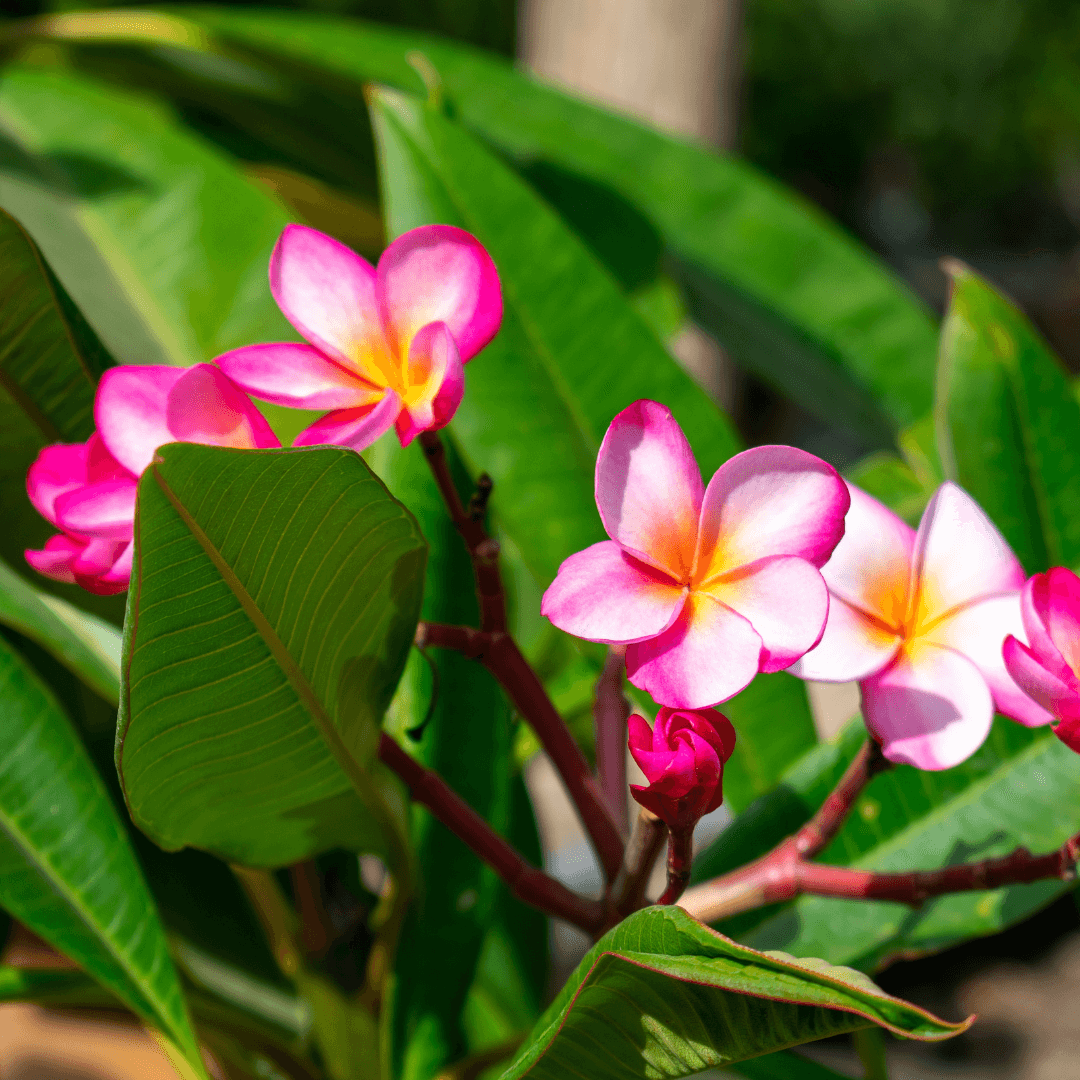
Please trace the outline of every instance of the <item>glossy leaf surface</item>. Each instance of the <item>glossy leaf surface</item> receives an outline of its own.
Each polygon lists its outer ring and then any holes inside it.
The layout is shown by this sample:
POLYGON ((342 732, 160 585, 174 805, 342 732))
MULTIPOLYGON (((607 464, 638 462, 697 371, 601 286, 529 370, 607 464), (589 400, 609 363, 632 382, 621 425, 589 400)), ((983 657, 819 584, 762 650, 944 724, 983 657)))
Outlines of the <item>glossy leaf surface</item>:
POLYGON ((494 258, 503 287, 504 317, 499 335, 466 369, 466 395, 451 427, 469 467, 491 473, 498 491, 500 519, 535 575, 546 584, 566 556, 603 536, 593 497, 595 453, 613 416, 638 397, 662 399, 683 426, 706 476, 740 447, 729 423, 674 361, 621 294, 613 279, 551 210, 493 154, 465 130, 413 97, 379 89, 371 94, 389 231, 395 236, 423 223, 440 222, 464 227, 477 236, 494 258))
POLYGON ((953 262, 950 307, 943 327, 940 383, 944 396, 938 405, 938 441, 947 440, 941 456, 952 456, 956 480, 977 499, 1002 531, 1030 574, 1055 565, 1072 566, 1080 557, 1080 407, 1072 394, 1066 371, 1022 313, 967 267, 953 262))
POLYGON ((284 451, 238 451, 176 443, 164 448, 141 480, 135 528, 136 554, 125 634, 124 673, 115 757, 134 822, 167 850, 193 845, 249 866, 284 865, 335 846, 382 853, 402 866, 396 788, 375 760, 381 718, 397 684, 417 622, 426 548, 414 521, 355 453, 339 448, 284 451))
POLYGON ((4 714, 0 753, 0 905, 84 969, 148 1023, 162 1030, 194 1060, 198 1060, 181 990, 156 911, 121 821, 79 738, 51 695, 20 656, 0 639, 0 705, 4 714))
POLYGON ((903 1001, 888 996, 858 972, 828 966, 817 960, 797 961, 787 955, 756 953, 702 926, 676 907, 653 907, 636 913, 602 938, 587 955, 540 1021, 504 1079, 561 1077, 571 1070, 596 1078, 679 1077, 874 1023, 905 1036, 928 1040, 947 1039, 968 1025, 948 1024, 903 1001))

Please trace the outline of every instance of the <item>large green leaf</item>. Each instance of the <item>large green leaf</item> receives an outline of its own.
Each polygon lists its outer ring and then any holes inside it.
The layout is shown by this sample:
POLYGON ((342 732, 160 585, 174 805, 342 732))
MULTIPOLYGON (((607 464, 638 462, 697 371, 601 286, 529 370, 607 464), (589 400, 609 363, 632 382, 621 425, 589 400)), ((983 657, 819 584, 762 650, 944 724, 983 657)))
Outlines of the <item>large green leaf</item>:
POLYGON ((179 984, 155 908, 122 825, 105 788, 80 741, 51 694, 14 650, 0 639, 0 711, 4 744, 0 748, 0 905, 72 959, 143 1018, 175 1041, 194 1062, 199 1060, 179 984))
MULTIPOLYGON (((499 881, 474 854, 426 809, 414 806, 412 835, 420 869, 420 884, 405 923, 394 965, 390 1051, 393 1075, 404 1080, 427 1080, 468 1052, 461 1014, 499 893, 499 881)), ((509 819, 510 714, 508 704, 496 681, 479 662, 441 649, 431 653, 432 673, 416 654, 403 681, 392 720, 417 733, 426 720, 419 743, 405 740, 424 764, 433 769, 500 833, 505 833, 509 819)), ((422 615, 433 621, 477 625, 479 617, 471 560, 449 517, 420 446, 403 449, 383 439, 369 457, 390 488, 414 513, 430 547, 422 615)), ((447 454, 464 501, 469 499, 468 481, 452 443, 447 454)))
POLYGON ((92 690, 115 705, 118 700, 121 634, 113 625, 76 609, 59 598, 48 596, 36 590, 0 560, 0 624, 10 627, 38 643, 83 680, 92 690))
MULTIPOLYGON (((374 80, 414 91, 423 89, 411 59, 418 49, 432 65, 445 93, 463 122, 535 174, 538 165, 561 174, 561 186, 577 199, 584 186, 597 193, 608 217, 620 206, 644 218, 679 262, 695 313, 730 346, 739 362, 760 372, 826 418, 858 428, 872 443, 884 445, 889 431, 918 419, 930 410, 936 333, 928 312, 886 268, 805 201, 736 160, 585 103, 525 75, 499 58, 440 40, 330 16, 206 8, 185 11, 199 26, 175 20, 159 32, 122 14, 54 21, 47 30, 62 37, 90 40, 156 40, 187 48, 207 48, 204 31, 250 55, 337 89, 374 80)), ((544 183, 548 196, 558 199, 557 184, 544 183)))
POLYGON ((283 865, 332 847, 380 851, 405 873, 394 779, 375 761, 381 718, 400 677, 418 615, 426 548, 414 521, 355 453, 339 448, 281 451, 240 451, 175 443, 164 448, 141 480, 135 523, 136 555, 128 606, 116 759, 132 819, 167 851, 193 845, 247 865, 283 865))
POLYGON ((997 524, 1030 574, 1054 565, 1072 566, 1080 557, 1080 410, 1064 368, 1020 311, 968 268, 953 262, 951 299, 942 334, 938 411, 938 439, 942 457, 953 461, 956 480, 975 497, 997 524))
POLYGON ((503 287, 505 314, 499 336, 467 369, 465 397, 452 425, 469 467, 486 470, 495 478, 500 520, 538 579, 548 582, 565 556, 603 537, 593 498, 593 462, 603 434, 614 415, 638 397, 652 397, 667 403, 686 431, 707 476, 739 447, 729 423, 681 370, 621 294, 615 282, 552 211, 494 155, 435 108, 396 92, 377 90, 370 95, 378 142, 389 230, 394 236, 423 223, 441 222, 463 226, 479 238, 496 262, 503 287))
MULTIPOLYGON (((113 599, 93 598, 74 586, 56 584, 34 574, 23 561, 24 548, 39 548, 54 529, 30 506, 25 489, 27 470, 43 446, 56 442, 84 441, 93 430, 93 401, 97 378, 113 362, 52 271, 36 244, 15 219, 0 209, 0 503, 5 509, 5 526, 0 532, 0 556, 48 590, 118 618, 123 604, 113 599)), ((0 176, 2 171, 4 145, 0 138, 0 176)))
MULTIPOLYGON (((883 871, 927 870, 1004 855, 1022 845, 1037 853, 1052 850, 1080 830, 1080 808, 1075 797, 1080 779, 1080 760, 1047 730, 1031 730, 999 717, 985 745, 963 765, 941 772, 924 772, 904 765, 875 778, 858 800, 841 833, 819 857, 822 862, 883 871)), ((894 903, 868 903, 806 896, 774 913, 750 913, 729 929, 754 948, 777 948, 870 970, 898 957, 934 952, 971 937, 993 933, 1032 914, 1070 887, 1066 882, 1053 880, 983 892, 958 893, 928 901, 916 910, 894 903)), ((707 855, 708 873, 724 872, 762 853, 796 828, 805 814, 819 804, 861 740, 857 721, 837 746, 816 749, 786 777, 776 791, 749 808, 707 855)))
POLYGON ((587 1075, 595 1080, 642 1078, 675 1078, 876 1023, 896 1033, 924 1040, 947 1039, 968 1025, 946 1023, 897 998, 890 997, 858 972, 778 954, 757 953, 708 929, 675 907, 654 907, 639 911, 607 934, 590 951, 540 1021, 503 1080, 587 1075))
POLYGON ((0 79, 0 205, 18 217, 115 357, 122 362, 190 364, 252 341, 281 339, 293 335, 265 287, 269 254, 288 217, 267 193, 248 181, 224 155, 180 128, 167 109, 149 99, 111 88, 63 70, 8 66, 0 79))

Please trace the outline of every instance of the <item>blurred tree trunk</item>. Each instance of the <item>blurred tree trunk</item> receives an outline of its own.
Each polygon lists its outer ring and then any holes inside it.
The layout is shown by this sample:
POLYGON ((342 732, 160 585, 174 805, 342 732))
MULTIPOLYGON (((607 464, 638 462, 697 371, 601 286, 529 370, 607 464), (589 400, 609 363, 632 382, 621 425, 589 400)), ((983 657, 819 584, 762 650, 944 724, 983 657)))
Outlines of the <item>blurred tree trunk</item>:
MULTIPOLYGON (((734 146, 738 118, 742 0, 522 0, 519 16, 519 55, 535 73, 673 132, 689 135, 726 149, 734 146)), ((691 326, 673 343, 674 351, 689 372, 730 412, 735 402, 735 374, 729 360, 702 332, 691 326)))

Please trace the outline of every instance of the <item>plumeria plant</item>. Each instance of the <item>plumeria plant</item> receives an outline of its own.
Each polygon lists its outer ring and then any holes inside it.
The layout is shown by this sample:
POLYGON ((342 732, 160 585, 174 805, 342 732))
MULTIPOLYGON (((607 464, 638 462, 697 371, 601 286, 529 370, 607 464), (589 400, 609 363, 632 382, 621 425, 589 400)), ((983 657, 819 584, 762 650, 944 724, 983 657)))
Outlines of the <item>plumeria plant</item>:
POLYGON ((874 258, 746 166, 570 98, 483 54, 337 17, 205 9, 190 18, 164 12, 84 12, 6 26, 0 114, 29 166, 0 163, 0 394, 4 524, 0 556, 0 940, 44 939, 52 961, 30 969, 0 957, 0 999, 128 1010, 156 1035, 182 1077, 360 1080, 684 1077, 718 1065, 745 1077, 833 1075, 794 1047, 850 1031, 880 1077, 883 1032, 932 1042, 963 1032, 974 1018, 940 1018, 877 987, 871 976, 891 960, 939 951, 1034 915, 1073 886, 1080 838, 1080 408, 1065 370, 1016 307, 966 267, 950 263, 951 299, 941 327, 874 258), (744 445, 733 424, 674 360, 668 346, 690 316, 751 369, 866 454, 828 462, 809 446, 744 445), (534 802, 547 758, 591 846, 592 885, 540 842, 534 802), (834 738, 818 738, 806 683, 857 683, 861 712, 834 738), (569 976, 551 964, 550 924, 577 929, 584 955, 569 976), (725 826, 705 844, 702 818, 725 826))

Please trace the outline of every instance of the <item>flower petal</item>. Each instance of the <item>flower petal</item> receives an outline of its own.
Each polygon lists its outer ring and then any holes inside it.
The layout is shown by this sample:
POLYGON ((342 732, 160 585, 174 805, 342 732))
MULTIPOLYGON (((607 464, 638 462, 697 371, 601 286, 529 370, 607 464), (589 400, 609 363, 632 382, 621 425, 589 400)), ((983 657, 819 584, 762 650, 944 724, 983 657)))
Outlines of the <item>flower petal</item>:
POLYGON ((719 468, 710 481, 702 501, 700 533, 697 546, 695 577, 700 582, 772 555, 796 555, 819 567, 823 566, 844 534, 844 518, 850 503, 847 487, 833 467, 813 455, 789 446, 759 446, 736 455, 719 468))
POLYGON ((868 729, 881 743, 885 758, 928 770, 947 769, 964 761, 980 747, 991 729, 993 704, 990 690, 975 664, 955 651, 921 641, 901 652, 892 665, 861 684, 863 711, 868 729))
POLYGON ((432 322, 446 323, 456 343, 463 363, 475 356, 496 335, 502 319, 501 287, 494 263, 480 242, 465 230, 445 225, 428 225, 411 230, 393 241, 379 259, 377 270, 377 291, 388 338, 398 356, 404 354, 421 328, 432 322))
POLYGON ((68 532, 110 541, 129 541, 132 536, 137 484, 133 477, 87 485, 63 495, 56 501, 56 513, 61 526, 68 532))
POLYGON ((293 446, 303 446, 333 444, 349 447, 357 451, 365 449, 392 427, 401 407, 401 400, 395 392, 387 391, 382 399, 374 404, 352 409, 329 412, 300 433, 294 440, 293 446))
POLYGON ((96 577, 108 571, 114 564, 117 558, 132 541, 118 541, 108 538, 94 538, 89 541, 76 556, 72 566, 77 582, 83 584, 83 578, 96 577))
POLYGON ((779 556, 760 560, 735 573, 716 580, 704 590, 714 598, 748 619, 762 641, 761 672, 774 672, 787 668, 818 643, 824 630, 829 609, 829 594, 821 574, 812 564, 801 558, 779 556))
POLYGON ((325 410, 360 407, 381 398, 383 390, 330 359, 311 345, 279 343, 247 346, 217 357, 215 361, 230 379, 247 393, 261 400, 299 409, 325 410))
POLYGON ((271 293, 285 316, 308 342, 348 369, 364 375, 363 358, 372 353, 383 355, 386 345, 376 295, 376 271, 368 262, 345 245, 319 231, 303 225, 291 224, 284 229, 271 256, 269 272, 271 293))
POLYGON ((1080 579, 1070 570, 1060 567, 1051 568, 1045 575, 1037 575, 1040 580, 1032 587, 1032 603, 1059 654, 1074 674, 1080 675, 1080 579))
POLYGON ((1019 591, 1024 585, 1026 575, 1003 537, 985 513, 965 491, 952 482, 945 482, 935 493, 923 514, 917 533, 913 557, 918 591, 916 602, 921 611, 941 615, 957 606, 996 594, 1019 591))
POLYGON ((173 440, 246 449, 280 447, 280 443, 265 419, 247 395, 221 370, 210 364, 198 364, 187 369, 169 393, 166 412, 167 423, 173 440))
POLYGON ((1074 705, 1080 708, 1080 684, 1075 677, 1065 680, 1046 668, 1032 649, 1013 635, 1008 635, 1003 646, 1003 662, 1011 678, 1028 696, 1055 716, 1061 716, 1065 705, 1074 705))
POLYGON ((132 539, 122 550, 109 570, 100 576, 100 581, 106 585, 116 585, 123 589, 129 586, 133 563, 134 544, 132 539))
POLYGON ((121 465, 109 451, 99 434, 95 431, 86 442, 86 481, 90 483, 127 478, 133 478, 133 474, 121 465))
POLYGON ((684 605, 685 591, 681 586, 624 553, 616 542, 603 541, 571 556, 562 563, 555 580, 542 597, 541 613, 560 629, 584 639, 612 643, 634 642, 656 637, 672 625, 684 605))
POLYGON ((788 670, 802 679, 827 682, 849 682, 867 678, 882 669, 892 660, 902 640, 900 635, 890 631, 879 622, 871 619, 839 597, 831 594, 827 623, 820 642, 788 670))
POLYGON ((87 477, 87 444, 55 444, 42 449, 28 471, 27 478, 27 491, 30 501, 35 508, 50 524, 57 525, 55 503, 60 496, 85 484, 87 477))
POLYGON ((95 400, 95 419, 98 431, 105 445, 117 461, 137 477, 149 465, 158 446, 178 440, 169 429, 167 421, 168 394, 184 375, 187 369, 161 365, 142 366, 127 365, 108 369, 100 378, 95 400))
POLYGON ((916 531, 881 503, 849 483, 850 507, 845 518, 845 533, 822 572, 832 594, 841 597, 855 607, 881 620, 888 626, 899 627, 905 620, 916 531))
POLYGON ((607 534, 635 556, 682 581, 688 580, 692 568, 703 489, 699 468, 684 434, 667 407, 653 401, 638 400, 613 418, 599 450, 595 472, 595 497, 607 534))
POLYGON ((45 543, 44 548, 39 550, 29 549, 24 552, 24 556, 31 567, 43 575, 57 581, 74 584, 75 578, 72 566, 80 551, 86 546, 86 542, 61 534, 57 534, 50 537, 45 543))
POLYGON ((728 699, 747 686, 758 672, 762 641, 747 619, 704 594, 691 592, 678 620, 659 636, 628 646, 626 652, 627 673, 631 683, 650 694, 657 702, 675 708, 706 708, 728 699))
POLYGON ((1009 676, 1002 654, 1005 639, 1011 635, 1023 638, 1019 593, 995 597, 962 607, 927 631, 924 640, 952 649, 965 656, 977 666, 991 690, 996 710, 1027 726, 1040 726, 1050 722, 1053 717, 1034 702, 1009 676))
POLYGON ((406 374, 405 406, 397 420, 397 430, 402 446, 407 446, 421 431, 439 428, 449 422, 461 401, 464 390, 464 370, 455 342, 446 323, 430 323, 417 333, 411 343, 406 374))

